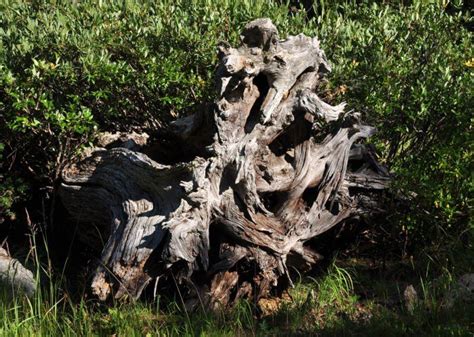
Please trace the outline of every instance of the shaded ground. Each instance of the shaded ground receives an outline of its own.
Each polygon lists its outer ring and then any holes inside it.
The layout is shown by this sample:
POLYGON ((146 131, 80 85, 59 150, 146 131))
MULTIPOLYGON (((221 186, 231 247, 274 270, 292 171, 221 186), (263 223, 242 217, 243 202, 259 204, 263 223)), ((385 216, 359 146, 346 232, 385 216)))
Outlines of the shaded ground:
POLYGON ((283 299, 271 299, 258 303, 260 310, 256 310, 255 303, 243 302, 227 313, 212 314, 200 312, 188 313, 179 308, 178 301, 165 304, 159 299, 152 303, 123 304, 117 303, 109 307, 104 307, 84 298, 80 303, 73 303, 67 295, 51 288, 49 293, 40 294, 30 302, 23 300, 14 303, 5 299, 1 302, 0 335, 34 336, 64 335, 77 336, 280 336, 474 336, 474 302, 468 295, 449 300, 455 281, 453 275, 446 273, 433 280, 426 280, 407 263, 378 265, 366 260, 337 260, 319 275, 302 279, 296 285, 283 299), (408 300, 404 292, 408 285, 413 285, 417 295, 408 300))

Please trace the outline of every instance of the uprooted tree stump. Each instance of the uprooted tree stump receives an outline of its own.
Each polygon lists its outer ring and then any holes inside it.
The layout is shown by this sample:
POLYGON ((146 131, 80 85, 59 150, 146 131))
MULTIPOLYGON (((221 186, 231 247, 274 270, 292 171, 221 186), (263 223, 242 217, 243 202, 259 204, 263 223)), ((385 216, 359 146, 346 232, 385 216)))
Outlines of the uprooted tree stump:
POLYGON ((100 299, 131 297, 138 298, 148 284, 153 289, 158 284, 176 284, 189 304, 201 302, 212 308, 230 305, 240 298, 258 299, 291 286, 290 269, 304 270, 316 264, 321 257, 307 242, 329 229, 348 220, 364 218, 380 212, 380 193, 388 187, 389 177, 385 169, 378 164, 371 148, 359 142, 374 133, 374 128, 361 124, 359 114, 344 111, 344 104, 331 106, 318 97, 315 90, 330 67, 317 39, 301 35, 279 40, 277 29, 269 19, 258 19, 247 24, 241 35, 241 46, 236 49, 224 44, 219 45, 219 65, 216 76, 219 98, 208 110, 177 120, 167 131, 168 148, 161 152, 174 155, 175 162, 170 164, 126 148, 97 149, 85 159, 70 165, 63 171, 60 192, 62 202, 72 217, 81 223, 80 236, 83 241, 96 246, 104 242, 99 264, 93 273, 91 290, 100 299))

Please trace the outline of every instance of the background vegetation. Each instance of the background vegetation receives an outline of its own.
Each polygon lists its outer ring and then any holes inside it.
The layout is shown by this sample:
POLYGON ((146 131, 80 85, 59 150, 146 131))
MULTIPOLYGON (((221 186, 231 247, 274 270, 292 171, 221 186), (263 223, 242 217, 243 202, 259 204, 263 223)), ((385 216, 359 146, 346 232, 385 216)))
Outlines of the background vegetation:
MULTIPOLYGON (((8 1, 0 3, 0 237, 21 238, 27 224, 43 231, 53 224, 54 191, 61 168, 93 142, 98 132, 141 130, 151 134, 174 119, 199 109, 202 103, 213 99, 213 74, 216 61, 215 45, 222 39, 236 45, 242 27, 250 20, 259 17, 271 17, 283 36, 301 33, 318 36, 334 70, 320 90, 328 102, 348 101, 350 108, 363 112, 365 121, 378 127, 379 133, 374 142, 383 161, 397 177, 394 189, 410 198, 405 205, 394 204, 392 214, 361 238, 365 247, 352 250, 358 255, 393 261, 410 261, 416 279, 420 272, 427 278, 453 276, 472 270, 474 260, 472 252, 473 140, 473 57, 471 8, 462 2, 444 1, 427 4, 421 1, 406 2, 350 1, 314 1, 312 18, 296 5, 276 1, 190 0, 164 0, 157 3, 93 1, 68 2, 54 1, 8 1)), ((118 326, 122 313, 118 307, 104 314, 98 313, 83 302, 69 305, 62 292, 49 292, 35 303, 4 304, 3 333, 25 335, 53 317, 45 331, 87 335, 102 324, 109 333, 128 334, 118 326), (62 310, 69 311, 70 315, 57 314, 62 310)), ((424 310, 418 323, 410 315, 405 324, 425 324, 441 312, 424 310)), ((162 310, 138 307, 125 315, 158 313, 162 310)), ((388 320, 394 331, 406 331, 406 325, 388 320)), ((175 318, 172 310, 164 321, 190 319, 186 315, 175 318)), ((452 335, 462 335, 468 329, 461 325, 452 335)), ((255 326, 251 313, 245 311, 244 316, 255 326)), ((216 321, 209 328, 200 329, 210 335, 216 321)), ((355 296, 353 287, 345 293, 355 296)))

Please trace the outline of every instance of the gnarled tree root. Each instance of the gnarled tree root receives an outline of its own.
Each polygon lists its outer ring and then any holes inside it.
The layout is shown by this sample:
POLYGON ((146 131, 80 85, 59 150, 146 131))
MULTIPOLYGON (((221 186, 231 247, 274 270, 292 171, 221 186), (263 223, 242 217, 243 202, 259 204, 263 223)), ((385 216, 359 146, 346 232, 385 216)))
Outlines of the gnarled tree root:
MULTIPOLYGON (((344 112, 344 104, 331 106, 318 97, 315 91, 323 75, 331 69, 317 39, 299 35, 280 40, 275 26, 267 19, 259 19, 248 23, 241 35, 241 46, 235 49, 225 44, 219 45, 219 64, 217 75, 219 97, 209 110, 176 121, 168 132, 177 144, 187 144, 201 155, 173 165, 165 165, 141 153, 124 148, 98 149, 85 159, 70 165, 63 171, 60 192, 63 203, 71 215, 83 224, 81 238, 92 245, 100 245, 99 232, 105 242, 99 264, 93 275, 92 290, 102 301, 112 296, 137 298, 148 284, 161 280, 178 284, 188 302, 215 308, 228 305, 243 297, 258 299, 291 285, 289 268, 306 269, 317 263, 321 256, 305 243, 346 220, 373 215, 381 211, 379 196, 390 181, 388 173, 377 162, 370 147, 359 142, 374 133, 375 129, 361 123, 357 114, 344 112)), ((172 148, 176 153, 186 148, 172 148)))

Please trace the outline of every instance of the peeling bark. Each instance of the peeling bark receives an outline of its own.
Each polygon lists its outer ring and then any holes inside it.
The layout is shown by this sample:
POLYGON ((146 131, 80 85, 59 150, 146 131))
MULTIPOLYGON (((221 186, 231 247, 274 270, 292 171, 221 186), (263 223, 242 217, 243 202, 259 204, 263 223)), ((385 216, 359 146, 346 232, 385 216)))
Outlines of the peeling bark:
POLYGON ((110 298, 137 298, 152 280, 178 284, 189 304, 199 304, 213 308, 229 305, 243 297, 258 299, 282 290, 292 284, 289 267, 305 270, 316 264, 322 257, 306 242, 346 220, 381 212, 380 193, 387 188, 390 181, 389 174, 377 161, 370 147, 359 142, 375 133, 374 128, 361 123, 359 114, 344 111, 345 105, 331 106, 318 97, 316 88, 330 67, 317 39, 299 35, 280 40, 275 26, 267 19, 259 19, 248 23, 241 35, 241 44, 237 49, 223 43, 219 47, 219 64, 216 76, 219 97, 209 109, 176 121, 167 131, 167 137, 184 148, 170 147, 176 158, 189 147, 197 154, 194 158, 167 165, 158 157, 153 160, 143 153, 124 148, 98 149, 81 161, 71 164, 63 171, 60 195, 69 213, 83 225, 79 234, 83 241, 95 246, 104 241, 99 265, 93 275, 92 290, 102 301, 110 298))

